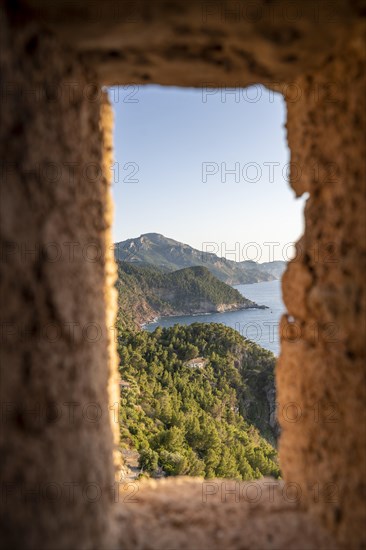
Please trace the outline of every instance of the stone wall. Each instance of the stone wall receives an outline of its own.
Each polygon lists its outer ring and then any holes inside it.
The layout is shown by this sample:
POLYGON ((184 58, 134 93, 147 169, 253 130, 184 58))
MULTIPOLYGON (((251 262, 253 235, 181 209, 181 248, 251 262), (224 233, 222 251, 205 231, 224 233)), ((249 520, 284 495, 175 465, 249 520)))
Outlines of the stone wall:
MULTIPOLYGON (((365 299, 364 153, 362 137, 365 128, 362 73, 364 44, 361 2, 331 1, 331 15, 315 15, 325 4, 311 0, 300 5, 300 17, 289 19, 291 1, 251 2, 249 6, 264 13, 264 17, 242 16, 234 20, 221 11, 222 2, 211 3, 215 14, 202 21, 202 4, 186 2, 137 2, 138 18, 133 21, 121 2, 100 3, 29 0, 20 4, 7 2, 3 13, 0 51, 3 81, 1 108, 1 216, 2 428, 1 432, 2 528, 5 547, 58 549, 195 547, 256 548, 335 548, 334 534, 344 548, 361 548, 364 543, 362 492, 364 487, 363 379, 365 299), (201 481, 184 479, 140 484, 136 503, 127 502, 123 486, 118 500, 110 490, 118 463, 116 409, 116 356, 112 330, 115 312, 114 267, 110 244, 111 206, 108 169, 112 159, 112 113, 100 85, 151 82, 173 85, 195 86, 209 83, 213 86, 245 85, 255 81, 285 92, 288 108, 288 139, 294 165, 290 182, 298 195, 308 191, 305 235, 298 244, 299 256, 284 275, 283 288, 288 314, 282 321, 282 351, 278 369, 279 412, 282 429, 280 456, 285 482, 300 487, 301 497, 294 507, 281 497, 248 505, 244 501, 226 508, 219 493, 204 507, 201 481)), ((264 484, 254 483, 255 492, 264 484)))
POLYGON ((104 84, 145 84, 149 83, 190 87, 210 85, 215 87, 246 86, 252 83, 289 83, 298 77, 323 65, 332 53, 338 51, 361 23, 363 11, 362 0, 308 0, 301 2, 290 0, 187 0, 132 0, 128 2, 117 0, 67 2, 63 0, 25 0, 30 13, 59 35, 61 40, 73 47, 83 59, 95 69, 104 84))
POLYGON ((105 224, 102 239, 104 243, 105 267, 104 302, 106 313, 107 341, 108 349, 108 396, 110 420, 113 436, 113 460, 115 468, 115 478, 117 483, 124 472, 121 454, 119 448, 119 419, 120 393, 118 368, 118 357, 116 349, 117 334, 115 328, 115 324, 117 312, 117 291, 114 285, 117 278, 117 268, 114 258, 114 248, 112 236, 113 204, 111 190, 113 160, 113 138, 114 120, 113 111, 106 91, 102 92, 101 99, 100 126, 102 135, 103 165, 103 170, 106 186, 103 191, 104 216, 105 224))
POLYGON ((1 389, 2 417, 1 434, 2 544, 8 548, 100 548, 111 517, 111 485, 114 473, 112 458, 113 438, 108 407, 108 349, 110 318, 106 304, 112 299, 106 287, 106 276, 113 277, 106 261, 109 208, 105 198, 109 188, 102 172, 102 135, 100 129, 100 110, 102 98, 99 86, 93 85, 93 73, 83 67, 66 47, 61 47, 49 33, 41 32, 35 24, 14 28, 2 20, 1 53, 2 76, 5 83, 1 104, 1 260, 1 389))
POLYGON ((282 435, 280 442, 281 467, 286 480, 299 482, 310 511, 319 515, 327 527, 335 532, 346 546, 355 547, 366 542, 363 473, 366 462, 365 413, 365 318, 366 308, 365 283, 366 261, 365 185, 366 179, 365 114, 365 51, 356 39, 340 56, 322 70, 297 80, 297 92, 302 93, 297 101, 288 98, 288 139, 294 165, 291 177, 296 194, 310 193, 305 210, 306 229, 304 235, 297 246, 298 256, 290 265, 283 278, 283 294, 288 313, 281 322, 282 351, 277 372, 279 407, 282 435))

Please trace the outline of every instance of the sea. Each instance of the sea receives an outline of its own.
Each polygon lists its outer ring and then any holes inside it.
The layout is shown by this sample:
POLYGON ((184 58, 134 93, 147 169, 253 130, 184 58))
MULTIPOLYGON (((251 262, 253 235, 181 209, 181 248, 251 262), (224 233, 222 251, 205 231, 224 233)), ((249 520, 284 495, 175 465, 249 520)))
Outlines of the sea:
POLYGON ((243 336, 253 341, 264 348, 269 350, 278 356, 280 347, 279 338, 279 323, 281 316, 285 311, 281 291, 281 283, 278 279, 273 281, 250 284, 238 285, 234 287, 246 297, 260 305, 265 305, 269 309, 250 309, 228 312, 185 316, 163 317, 159 318, 155 322, 147 324, 144 328, 151 332, 158 326, 165 327, 170 327, 176 324, 181 324, 188 325, 195 322, 206 323, 221 323, 236 330, 243 336))

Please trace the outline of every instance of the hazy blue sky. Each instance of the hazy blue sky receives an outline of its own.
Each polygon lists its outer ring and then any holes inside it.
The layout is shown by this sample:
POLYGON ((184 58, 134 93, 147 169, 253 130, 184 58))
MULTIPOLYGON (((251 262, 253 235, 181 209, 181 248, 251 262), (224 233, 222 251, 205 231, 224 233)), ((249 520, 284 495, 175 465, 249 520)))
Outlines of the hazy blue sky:
POLYGON ((157 232, 201 249, 208 249, 235 260, 252 259, 266 262, 269 258, 269 242, 282 243, 275 247, 275 259, 282 259, 282 248, 299 237, 303 229, 303 199, 296 199, 286 180, 289 157, 285 134, 285 105, 281 96, 258 86, 230 93, 220 90, 207 92, 200 90, 148 86, 111 89, 111 97, 115 111, 115 182, 113 188, 115 207, 114 240, 119 241, 149 232, 157 232), (258 243, 255 247, 247 243, 258 243))

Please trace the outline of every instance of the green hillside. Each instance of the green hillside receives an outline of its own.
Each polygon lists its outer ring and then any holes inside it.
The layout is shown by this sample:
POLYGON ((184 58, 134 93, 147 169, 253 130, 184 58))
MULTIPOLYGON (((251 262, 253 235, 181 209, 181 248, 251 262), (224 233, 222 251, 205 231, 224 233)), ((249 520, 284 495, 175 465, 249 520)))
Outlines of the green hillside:
POLYGON ((192 314, 234 310, 252 307, 261 307, 241 295, 239 291, 216 278, 207 268, 198 266, 165 273, 155 267, 147 265, 143 266, 131 264, 127 262, 118 262, 118 276, 117 287, 119 294, 119 318, 121 322, 128 323, 133 322, 137 325, 151 320, 158 316, 171 315, 188 315, 192 314))
POLYGON ((275 442, 276 429, 271 422, 271 411, 275 403, 267 402, 265 388, 274 388, 274 369, 275 359, 272 354, 244 338, 234 330, 219 324, 195 324, 187 326, 176 325, 167 329, 158 328, 152 333, 120 328, 118 341, 120 360, 120 371, 123 384, 121 391, 121 437, 124 448, 136 448, 140 454, 140 465, 146 473, 155 475, 160 467, 168 475, 196 475, 245 479, 259 478, 266 475, 279 476, 276 451, 269 441, 275 442), (202 363, 199 368, 187 362, 198 357, 202 363))

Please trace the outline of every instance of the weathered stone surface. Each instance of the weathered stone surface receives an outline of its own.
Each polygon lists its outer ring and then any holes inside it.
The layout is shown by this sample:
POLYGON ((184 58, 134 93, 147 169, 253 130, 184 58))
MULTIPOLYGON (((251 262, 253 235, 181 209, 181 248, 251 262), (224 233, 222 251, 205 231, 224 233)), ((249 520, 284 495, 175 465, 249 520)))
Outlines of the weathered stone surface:
POLYGON ((143 482, 132 485, 120 490, 120 500, 124 502, 118 513, 119 546, 127 549, 143 548, 149 550, 172 548, 179 550, 209 550, 256 550, 285 548, 289 550, 328 549, 337 550, 337 543, 321 526, 304 512, 294 487, 271 479, 247 483, 224 480, 205 480, 198 478, 182 478, 143 482))
POLYGON ((10 492, 3 504, 2 526, 4 546, 28 548, 182 548, 336 548, 319 524, 335 535, 344 548, 363 548, 365 511, 363 503, 365 453, 364 410, 365 307, 364 128, 364 7, 362 1, 306 2, 195 3, 187 2, 77 2, 29 0, 5 5, 0 50, 3 79, 0 134, 3 171, 1 182, 2 304, 2 372, 1 399, 5 407, 1 436, 3 488, 10 492), (137 505, 121 499, 113 506, 114 454, 116 439, 115 349, 110 330, 115 314, 113 283, 115 275, 110 246, 111 209, 107 171, 111 161, 111 114, 100 85, 148 82, 186 86, 230 86, 261 82, 284 93, 288 106, 288 137, 293 161, 302 171, 292 170, 292 186, 298 195, 308 191, 305 235, 298 244, 299 256, 284 276, 284 295, 289 314, 282 321, 282 351, 278 369, 279 412, 282 429, 280 453, 285 482, 299 484, 302 496, 300 505, 262 501, 255 507, 216 501, 202 508, 201 481, 179 479, 141 485, 137 505), (78 413, 90 402, 100 406, 103 415, 95 423, 78 413), (102 492, 95 502, 78 490, 92 483, 102 492), (43 490, 55 482, 64 492, 52 501, 43 490), (91 324, 100 328, 100 337, 93 341, 93 333, 83 332, 91 324), (236 18, 221 10, 237 6, 244 11, 236 18), (72 425, 68 413, 72 402, 79 404, 72 425), (69 499, 68 483, 76 483, 76 498, 69 499), (41 491, 30 503, 23 490, 41 491), (38 415, 28 413, 39 404, 43 407, 38 415), (201 13, 209 6, 206 20, 201 13))
POLYGON ((365 103, 364 50, 359 41, 355 40, 335 60, 320 71, 296 81, 303 95, 300 101, 288 104, 288 138, 293 160, 301 170, 301 177, 294 168, 292 185, 299 194, 305 190, 310 193, 305 212, 306 226, 305 233, 298 246, 298 258, 291 263, 283 281, 283 292, 286 306, 293 319, 284 319, 282 325, 282 351, 277 372, 277 380, 282 436, 280 442, 281 463, 285 480, 300 482, 310 512, 319 516, 347 547, 357 548, 366 542, 363 468, 366 463, 365 413, 365 314, 366 310, 365 279, 366 264, 365 187, 366 176, 365 163, 366 154, 364 136, 366 107, 365 103), (297 412, 289 415, 285 405, 291 402, 295 404, 297 412), (291 324, 297 328, 291 334, 291 324))
POLYGON ((68 50, 32 23, 14 33, 12 28, 3 24, 1 35, 1 63, 4 92, 1 102, 1 271, 1 436, 2 546, 8 548, 83 548, 100 547, 109 526, 112 497, 107 489, 113 480, 112 435, 108 406, 108 341, 106 279, 106 234, 109 228, 106 204, 107 183, 102 173, 102 138, 99 126, 100 114, 100 96, 97 89, 87 97, 83 93, 93 75, 82 66, 68 50), (76 83, 72 98, 68 95, 70 81, 76 83))
POLYGON ((235 0, 185 0, 139 0, 128 2, 117 0, 65 2, 65 0, 27 0, 26 4, 41 21, 57 32, 61 39, 78 51, 88 63, 92 64, 102 81, 109 84, 151 83, 181 86, 203 86, 209 82, 214 86, 246 86, 251 83, 290 83, 298 76, 323 65, 332 54, 337 51, 358 24, 363 9, 361 3, 344 0, 294 2, 293 0, 279 0, 268 2, 264 0, 239 1, 235 0))
POLYGON ((101 95, 100 126, 102 136, 103 164, 103 174, 107 185, 104 191, 104 217, 105 223, 103 239, 104 244, 105 264, 104 299, 106 311, 107 342, 108 348, 108 389, 110 424, 112 428, 114 445, 113 456, 117 481, 127 471, 123 465, 119 445, 119 417, 120 389, 119 385, 120 377, 117 370, 119 362, 116 347, 116 336, 115 323, 117 312, 117 290, 114 285, 117 278, 117 269, 114 257, 114 251, 112 235, 113 203, 110 187, 112 180, 113 152, 113 111, 106 92, 101 95))

